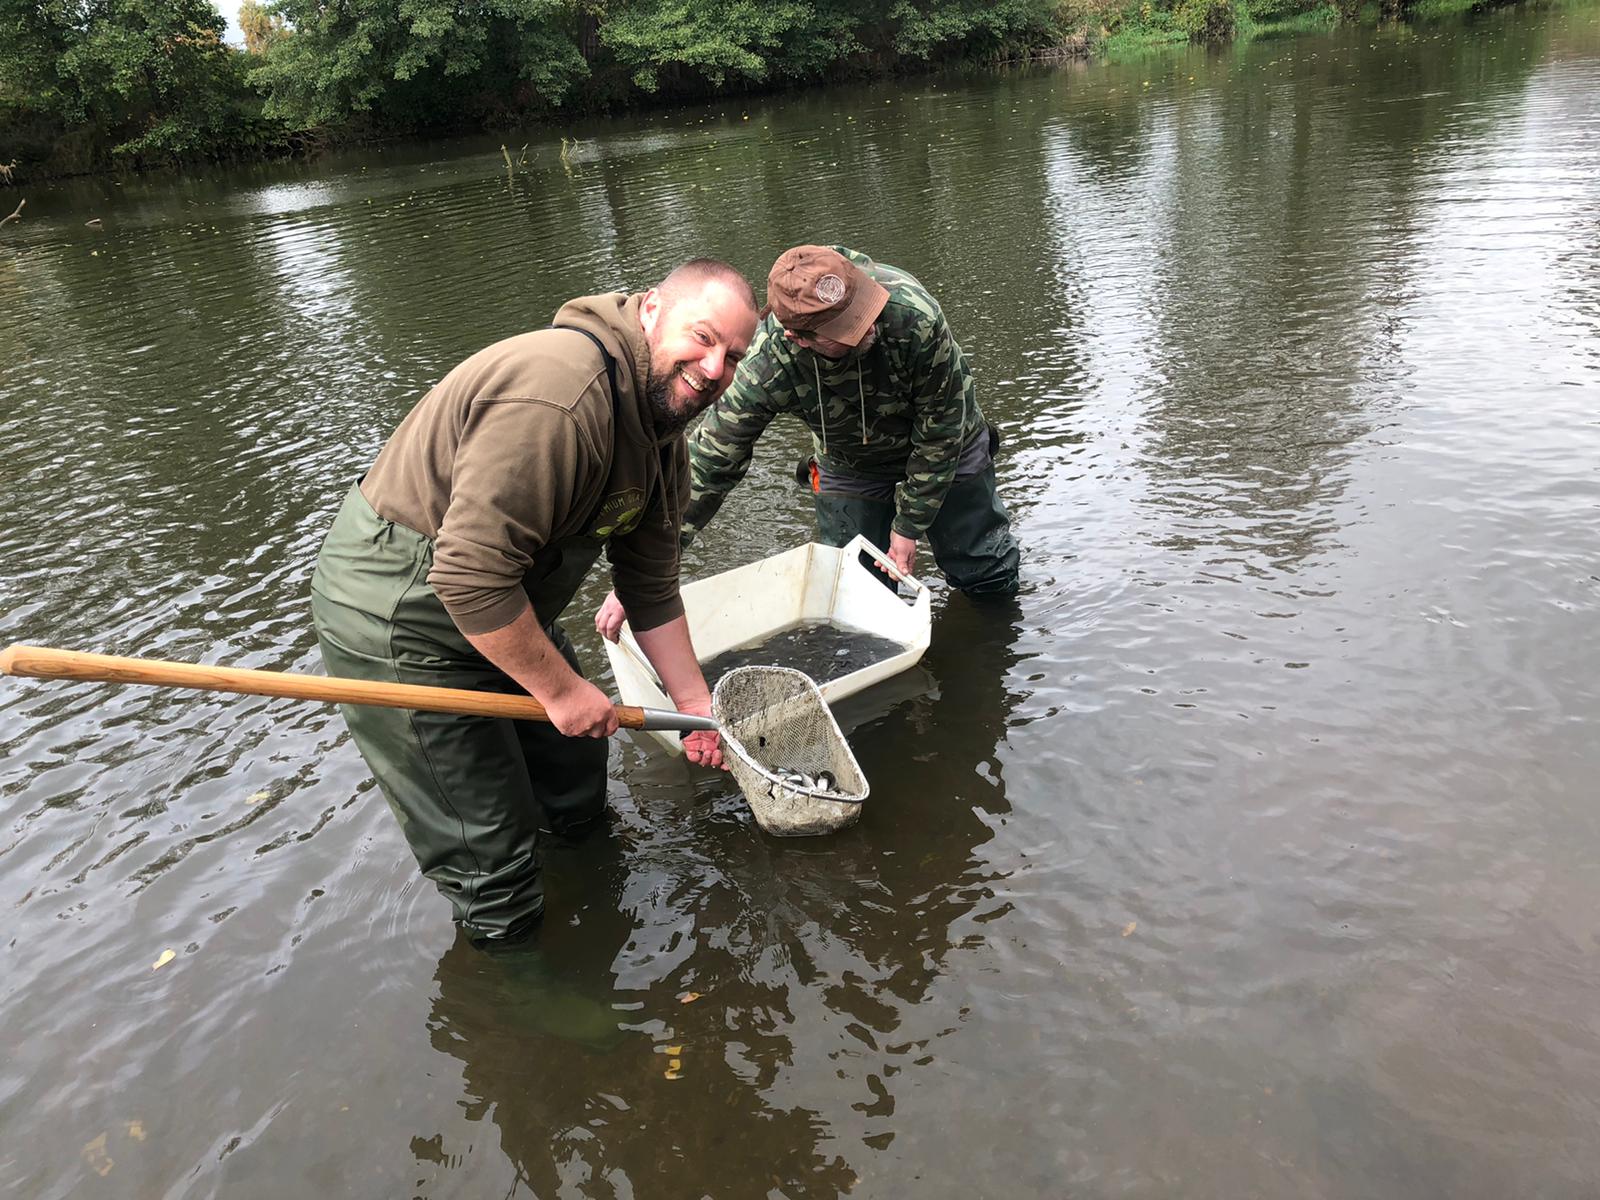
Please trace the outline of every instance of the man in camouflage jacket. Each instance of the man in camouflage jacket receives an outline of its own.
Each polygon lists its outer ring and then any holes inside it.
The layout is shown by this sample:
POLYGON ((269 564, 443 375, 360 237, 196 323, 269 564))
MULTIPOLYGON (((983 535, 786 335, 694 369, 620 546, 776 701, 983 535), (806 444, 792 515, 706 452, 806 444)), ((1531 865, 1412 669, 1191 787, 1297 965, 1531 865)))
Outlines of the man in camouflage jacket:
MULTIPOLYGON (((950 584, 971 596, 1009 596, 1017 591, 1020 553, 995 484, 993 455, 997 442, 980 410, 968 364, 935 299, 910 274, 843 247, 799 246, 780 255, 768 278, 768 312, 727 391, 708 410, 688 442, 693 487, 680 534, 685 545, 705 526, 749 468, 754 444, 774 417, 796 415, 812 432, 814 454, 803 474, 813 493, 819 541, 838 547, 862 533, 907 574, 913 574, 918 543, 925 536, 950 584)), ((597 616, 597 629, 613 640, 622 622, 620 607, 610 599, 597 616)))

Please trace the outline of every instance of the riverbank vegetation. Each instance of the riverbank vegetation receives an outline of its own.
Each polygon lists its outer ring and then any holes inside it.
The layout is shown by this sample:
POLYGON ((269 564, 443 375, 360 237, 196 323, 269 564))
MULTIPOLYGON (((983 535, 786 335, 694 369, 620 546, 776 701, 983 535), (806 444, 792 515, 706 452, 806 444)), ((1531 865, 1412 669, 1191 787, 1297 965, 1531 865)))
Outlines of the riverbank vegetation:
POLYGON ((238 12, 243 48, 224 42, 225 21, 209 0, 0 0, 0 159, 5 181, 109 169, 271 156, 368 138, 507 127, 635 106, 867 78, 946 65, 1119 51, 1166 42, 1215 41, 1349 21, 1403 18, 1415 6, 1473 7, 1488 0, 1221 0, 699 0, 426 0, 244 0, 238 12))

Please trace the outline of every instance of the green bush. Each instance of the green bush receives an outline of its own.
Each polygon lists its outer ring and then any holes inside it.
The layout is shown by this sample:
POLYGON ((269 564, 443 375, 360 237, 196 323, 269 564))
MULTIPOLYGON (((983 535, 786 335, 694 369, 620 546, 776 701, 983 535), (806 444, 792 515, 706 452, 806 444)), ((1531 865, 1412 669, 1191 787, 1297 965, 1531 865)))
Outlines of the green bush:
POLYGON ((281 134, 262 117, 262 100, 246 82, 242 56, 222 42, 223 18, 209 0, 83 0, 74 4, 0 0, 0 115, 0 143, 19 159, 22 172, 71 173, 124 163, 135 166, 254 153, 281 134))
POLYGON ((1174 10, 1174 23, 1194 41, 1215 42, 1231 39, 1237 31, 1240 23, 1234 0, 1184 0, 1174 10))

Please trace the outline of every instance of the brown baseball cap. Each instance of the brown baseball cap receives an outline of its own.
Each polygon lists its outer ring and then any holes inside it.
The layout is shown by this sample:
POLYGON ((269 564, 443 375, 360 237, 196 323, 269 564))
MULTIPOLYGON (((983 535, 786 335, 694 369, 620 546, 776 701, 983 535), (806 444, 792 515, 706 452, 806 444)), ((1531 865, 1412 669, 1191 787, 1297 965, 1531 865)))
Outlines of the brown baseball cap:
POLYGON ((889 292, 843 255, 830 248, 817 245, 801 245, 784 252, 775 262, 768 276, 767 305, 786 329, 810 332, 850 346, 857 346, 887 303, 889 292))

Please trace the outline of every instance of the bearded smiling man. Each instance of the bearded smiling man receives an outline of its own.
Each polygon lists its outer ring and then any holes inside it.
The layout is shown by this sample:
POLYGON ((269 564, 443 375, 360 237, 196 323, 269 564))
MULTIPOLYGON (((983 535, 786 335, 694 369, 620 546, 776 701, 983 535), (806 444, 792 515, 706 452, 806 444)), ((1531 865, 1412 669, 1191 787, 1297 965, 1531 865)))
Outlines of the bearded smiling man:
MULTIPOLYGON (((682 429, 726 390, 758 319, 751 286, 732 266, 697 258, 640 295, 606 294, 570 301, 557 312, 554 327, 515 336, 482 350, 455 368, 412 409, 344 502, 322 548, 312 582, 312 616, 330 675, 531 695, 547 708, 553 724, 370 707, 345 707, 345 719, 425 874, 451 902, 456 923, 485 949, 524 942, 543 912, 539 837, 541 829, 566 834, 593 823, 605 810, 607 738, 619 727, 610 698, 584 679, 572 646, 556 622, 603 548, 610 562, 616 597, 678 710, 708 716, 711 700, 689 637, 678 592, 680 526, 691 483, 682 429)), ((692 733, 684 739, 690 761, 720 767, 722 753, 715 733, 692 733)))

